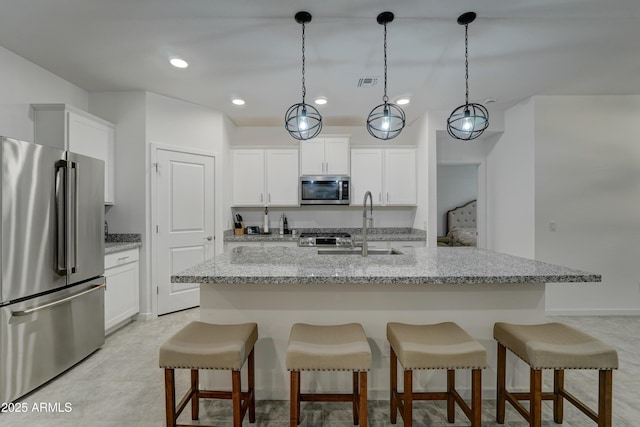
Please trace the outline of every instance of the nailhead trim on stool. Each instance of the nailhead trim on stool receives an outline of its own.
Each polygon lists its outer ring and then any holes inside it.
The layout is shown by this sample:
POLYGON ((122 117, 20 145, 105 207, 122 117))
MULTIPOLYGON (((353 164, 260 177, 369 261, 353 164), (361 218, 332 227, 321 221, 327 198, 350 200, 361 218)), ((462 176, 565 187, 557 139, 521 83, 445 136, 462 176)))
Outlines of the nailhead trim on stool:
POLYGON ((161 346, 159 354, 159 366, 165 370, 165 386, 166 422, 168 427, 175 427, 179 416, 186 406, 191 400, 192 419, 197 421, 199 410, 199 398, 215 399, 232 399, 234 427, 240 427, 247 410, 249 411, 249 422, 255 422, 255 394, 254 390, 255 376, 254 346, 258 337, 257 323, 223 325, 200 322, 191 322, 168 340, 161 346), (198 369, 232 370, 232 391, 199 390, 198 369), (191 369, 191 386, 176 407, 175 394, 175 380, 174 371, 176 369, 191 369), (241 368, 247 361, 248 391, 241 392, 241 368))
POLYGON ((485 348, 455 323, 449 322, 431 325, 414 325, 392 322, 387 324, 387 338, 390 344, 390 381, 391 385, 390 408, 390 419, 392 424, 397 423, 397 413, 399 412, 406 427, 412 427, 413 400, 447 400, 447 414, 449 423, 455 422, 455 403, 457 403, 474 427, 481 426, 481 393, 482 389, 481 378, 482 369, 487 366, 487 353, 485 348), (413 392, 413 373, 414 369, 447 369, 447 392, 413 392), (466 403, 455 388, 455 369, 471 369, 472 375, 471 405, 466 403), (404 370, 404 390, 401 394, 397 389, 397 366, 399 361, 404 370))
POLYGON ((618 356, 616 350, 591 336, 561 323, 551 323, 528 325, 521 325, 499 322, 494 324, 494 337, 498 344, 497 391, 496 418, 498 423, 504 423, 506 400, 526 419, 531 427, 540 427, 542 423, 542 400, 553 400, 554 422, 562 424, 563 414, 563 399, 567 400, 601 427, 610 427, 612 422, 612 370, 618 368, 618 356), (564 388, 564 369, 599 369, 598 412, 593 411, 564 388), (506 390, 506 352, 507 348, 530 366, 530 391, 526 393, 513 393, 506 390), (554 369, 554 392, 542 392, 542 369, 554 369), (518 400, 529 400, 530 404, 528 411, 518 400))
POLYGON ((286 357, 286 365, 290 373, 290 426, 294 427, 300 424, 300 401, 336 402, 352 402, 353 408, 353 422, 362 426, 368 426, 367 407, 367 373, 371 367, 371 350, 364 329, 360 324, 354 323, 339 325, 312 325, 297 323, 292 326, 286 357), (300 386, 301 371, 351 371, 353 376, 353 393, 300 393, 300 386))

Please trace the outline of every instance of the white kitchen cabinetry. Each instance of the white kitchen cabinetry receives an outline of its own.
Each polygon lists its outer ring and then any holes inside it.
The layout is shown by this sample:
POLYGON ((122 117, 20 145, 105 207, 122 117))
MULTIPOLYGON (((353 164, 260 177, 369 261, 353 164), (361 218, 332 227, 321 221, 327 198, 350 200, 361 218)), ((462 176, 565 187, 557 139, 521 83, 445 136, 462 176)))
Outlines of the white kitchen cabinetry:
POLYGON ((351 149, 351 205, 362 205, 365 191, 371 191, 374 204, 382 206, 411 206, 417 204, 416 185, 417 176, 416 171, 416 150, 412 148, 376 149, 351 149))
POLYGON ((299 183, 298 160, 298 150, 292 149, 240 149, 232 151, 232 206, 298 206, 298 187, 299 183))
POLYGON ((109 333, 128 322, 139 313, 139 249, 131 249, 125 251, 112 253, 105 256, 105 275, 107 285, 105 295, 105 332, 109 333))
POLYGON ((32 104, 34 119, 34 137, 35 143, 73 152, 105 161, 105 205, 113 205, 115 201, 114 182, 115 126, 109 122, 66 104, 32 104))
POLYGON ((300 175, 349 175, 349 168, 350 142, 348 137, 327 137, 325 138, 316 138, 309 140, 300 142, 300 175))

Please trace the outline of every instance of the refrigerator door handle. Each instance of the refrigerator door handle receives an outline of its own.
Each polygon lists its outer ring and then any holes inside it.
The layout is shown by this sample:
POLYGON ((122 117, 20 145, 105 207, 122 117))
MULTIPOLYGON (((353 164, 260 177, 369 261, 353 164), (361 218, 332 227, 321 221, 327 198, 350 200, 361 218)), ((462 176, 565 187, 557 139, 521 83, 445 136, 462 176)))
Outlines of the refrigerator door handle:
POLYGON ((69 274, 67 262, 67 195, 66 186, 67 188, 67 160, 58 160, 55 165, 55 214, 56 234, 54 265, 54 271, 60 276, 65 276, 69 274))
POLYGON ((19 317, 26 316, 51 307, 62 304, 86 294, 93 292, 99 289, 105 288, 106 284, 99 284, 79 293, 45 304, 35 307, 23 310, 11 312, 12 316, 19 317))
POLYGON ((78 218, 79 214, 78 199, 78 176, 79 170, 77 162, 68 162, 70 172, 73 172, 73 184, 69 186, 70 195, 69 218, 69 223, 68 227, 70 235, 68 240, 69 244, 69 257, 73 256, 73 263, 69 265, 70 273, 76 273, 78 270, 78 252, 78 218))

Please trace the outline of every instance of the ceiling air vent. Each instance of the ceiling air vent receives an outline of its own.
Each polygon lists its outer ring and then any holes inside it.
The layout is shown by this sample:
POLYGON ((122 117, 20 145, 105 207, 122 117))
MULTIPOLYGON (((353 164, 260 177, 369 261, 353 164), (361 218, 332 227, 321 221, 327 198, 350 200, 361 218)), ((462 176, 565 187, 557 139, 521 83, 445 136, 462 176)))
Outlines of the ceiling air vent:
POLYGON ((358 84, 357 85, 358 87, 367 88, 375 87, 376 86, 378 81, 378 77, 376 76, 366 76, 368 77, 363 77, 358 80, 358 84))

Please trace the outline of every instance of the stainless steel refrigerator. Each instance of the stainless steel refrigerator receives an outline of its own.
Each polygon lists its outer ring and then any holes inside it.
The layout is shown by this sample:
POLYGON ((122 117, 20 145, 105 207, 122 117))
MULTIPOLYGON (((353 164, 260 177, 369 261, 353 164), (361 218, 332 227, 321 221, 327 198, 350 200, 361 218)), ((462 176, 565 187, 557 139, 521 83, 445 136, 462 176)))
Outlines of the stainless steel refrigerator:
POLYGON ((0 137, 2 145, 2 209, 1 248, 2 272, 0 286, 0 402, 10 402, 38 387, 88 356, 104 343, 104 206, 104 161, 14 139, 0 137))

